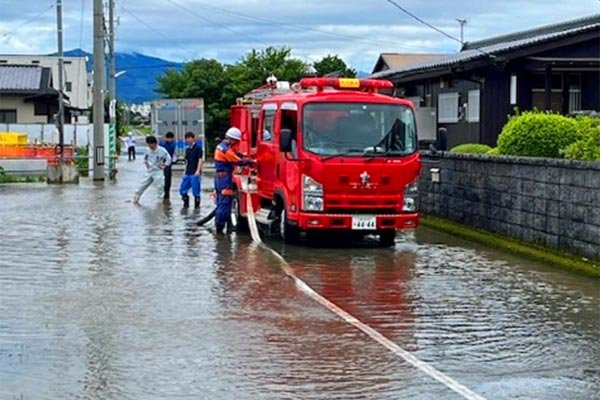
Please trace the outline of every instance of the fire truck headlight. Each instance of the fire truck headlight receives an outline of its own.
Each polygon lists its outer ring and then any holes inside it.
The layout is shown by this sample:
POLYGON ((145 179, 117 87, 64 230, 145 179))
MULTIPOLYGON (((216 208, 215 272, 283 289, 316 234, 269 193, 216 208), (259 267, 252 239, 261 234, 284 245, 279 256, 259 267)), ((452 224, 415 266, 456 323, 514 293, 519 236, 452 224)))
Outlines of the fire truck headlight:
POLYGON ((406 212, 415 212, 417 209, 418 185, 418 180, 417 180, 405 186, 404 194, 403 211, 406 212))
POLYGON ((313 179, 307 176, 303 176, 303 209, 306 211, 324 211, 323 192, 323 186, 319 183, 313 179))

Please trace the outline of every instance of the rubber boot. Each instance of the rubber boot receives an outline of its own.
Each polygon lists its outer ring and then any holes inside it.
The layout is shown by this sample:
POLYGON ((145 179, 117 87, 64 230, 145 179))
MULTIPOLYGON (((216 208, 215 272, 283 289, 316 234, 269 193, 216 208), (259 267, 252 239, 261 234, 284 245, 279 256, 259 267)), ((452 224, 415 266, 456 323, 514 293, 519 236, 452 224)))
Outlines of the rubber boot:
POLYGON ((216 234, 220 235, 224 234, 224 232, 225 226, 221 225, 217 225, 216 228, 216 234))
POLYGON ((194 202, 195 209, 199 209, 200 207, 200 197, 195 197, 194 202))
POLYGON ((182 196, 183 203, 183 207, 185 208, 189 208, 189 200, 190 200, 188 195, 184 195, 186 196, 182 196))

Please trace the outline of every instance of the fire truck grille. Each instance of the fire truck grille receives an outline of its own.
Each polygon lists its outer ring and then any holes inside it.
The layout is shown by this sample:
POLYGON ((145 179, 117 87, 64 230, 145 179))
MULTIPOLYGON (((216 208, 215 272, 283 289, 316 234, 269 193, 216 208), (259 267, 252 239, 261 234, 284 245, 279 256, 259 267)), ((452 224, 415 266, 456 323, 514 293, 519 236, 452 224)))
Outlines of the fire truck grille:
POLYGON ((347 208, 333 208, 329 207, 331 208, 326 208, 325 212, 332 214, 346 214, 344 215, 353 214, 371 214, 375 215, 388 214, 395 214, 397 213, 396 209, 392 208, 357 208, 353 209, 347 208))
POLYGON ((326 212, 332 213, 349 214, 395 214, 401 207, 401 200, 396 196, 390 196, 366 199, 358 197, 336 197, 333 196, 326 198, 325 205, 326 212))

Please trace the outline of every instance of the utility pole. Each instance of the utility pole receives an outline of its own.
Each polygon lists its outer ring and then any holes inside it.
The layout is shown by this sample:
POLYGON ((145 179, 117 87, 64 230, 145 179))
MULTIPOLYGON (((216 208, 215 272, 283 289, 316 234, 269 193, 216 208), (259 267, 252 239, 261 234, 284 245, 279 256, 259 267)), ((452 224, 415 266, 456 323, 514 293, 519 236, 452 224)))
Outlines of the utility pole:
POLYGON ((93 168, 93 179, 96 181, 104 180, 105 175, 104 170, 104 110, 103 95, 104 73, 104 37, 103 14, 103 5, 102 0, 94 0, 94 46, 93 50, 94 60, 93 107, 93 143, 94 147, 93 168))
POLYGON ((115 55, 115 25, 114 16, 115 0, 109 0, 109 34, 108 38, 109 58, 109 74, 108 87, 110 103, 109 110, 110 123, 109 124, 109 176, 113 177, 113 171, 115 166, 113 157, 116 152, 116 107, 117 103, 116 96, 116 78, 115 55))
MULTIPOLYGON (((61 170, 64 163, 64 98, 63 94, 64 84, 64 64, 63 41, 62 5, 62 0, 57 0, 57 12, 58 56, 58 102, 59 102, 56 122, 59 133, 60 163, 61 170)), ((61 172, 61 182, 62 180, 62 170, 61 172)))
POLYGON ((464 29, 467 23, 467 20, 465 19, 456 19, 456 20, 460 25, 460 38, 461 44, 465 45, 464 44, 464 29))

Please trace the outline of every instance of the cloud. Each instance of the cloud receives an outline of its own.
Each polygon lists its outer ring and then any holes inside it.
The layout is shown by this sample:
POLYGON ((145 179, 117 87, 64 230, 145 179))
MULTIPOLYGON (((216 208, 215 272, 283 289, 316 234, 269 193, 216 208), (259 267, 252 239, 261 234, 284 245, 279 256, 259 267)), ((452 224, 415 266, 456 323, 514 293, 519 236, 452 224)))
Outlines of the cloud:
MULTIPOLYGON (((117 51, 135 51, 172 60, 188 60, 193 56, 217 58, 225 62, 233 62, 252 48, 262 48, 268 45, 291 46, 296 56, 311 61, 328 54, 338 54, 360 70, 370 70, 380 52, 454 52, 460 47, 457 43, 420 24, 384 0, 337 0, 325 2, 321 0, 288 1, 274 0, 221 0, 217 3, 200 0, 117 0, 117 14, 120 20, 117 37, 117 51)), ((400 4, 426 20, 455 36, 460 35, 456 18, 466 18, 468 22, 465 34, 467 40, 474 40, 588 15, 597 7, 597 0, 553 2, 550 6, 547 0, 494 0, 453 3, 451 8, 446 0, 395 0, 400 4)), ((0 53, 48 53, 56 51, 55 8, 21 28, 7 38, 2 39, 3 34, 20 25, 53 4, 54 0, 21 1, 15 4, 14 0, 0 0, 0 53)), ((84 1, 83 20, 81 10, 82 0, 64 0, 65 48, 82 47, 90 51, 92 47, 92 1, 84 1)))

